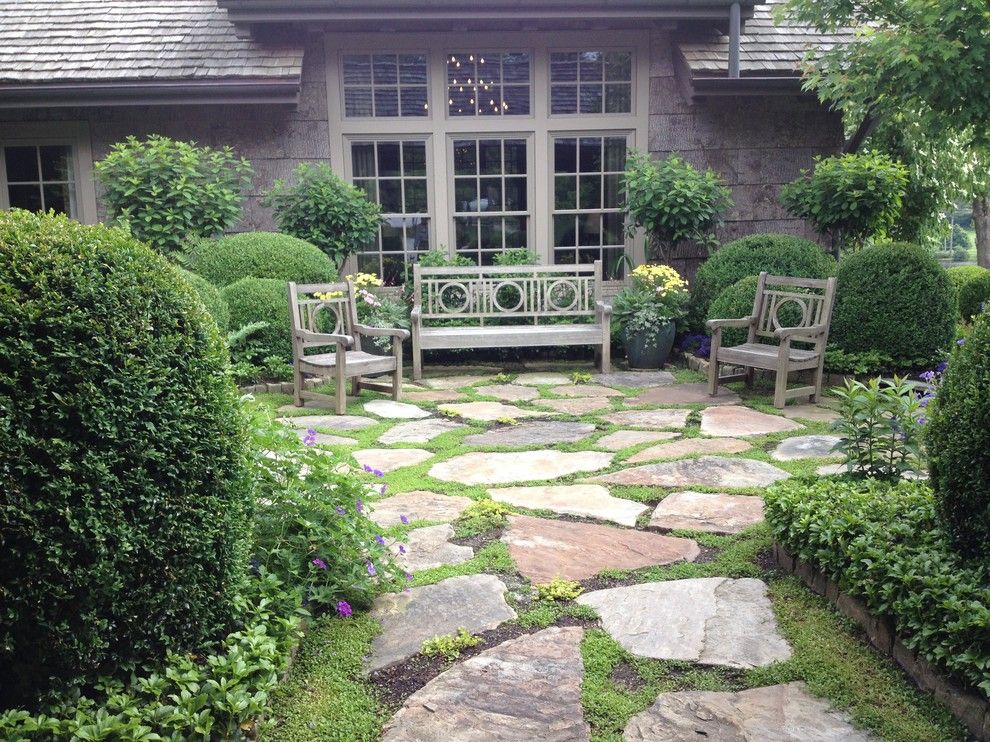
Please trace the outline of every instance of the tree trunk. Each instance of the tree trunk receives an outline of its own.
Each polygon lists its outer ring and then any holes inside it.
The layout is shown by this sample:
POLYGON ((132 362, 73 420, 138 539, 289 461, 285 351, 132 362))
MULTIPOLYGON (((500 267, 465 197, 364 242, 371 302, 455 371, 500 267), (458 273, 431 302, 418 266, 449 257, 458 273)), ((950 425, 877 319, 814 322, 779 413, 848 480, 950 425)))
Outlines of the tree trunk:
POLYGON ((973 224, 975 231, 976 242, 977 264, 985 268, 990 268, 990 195, 985 195, 973 201, 973 224))

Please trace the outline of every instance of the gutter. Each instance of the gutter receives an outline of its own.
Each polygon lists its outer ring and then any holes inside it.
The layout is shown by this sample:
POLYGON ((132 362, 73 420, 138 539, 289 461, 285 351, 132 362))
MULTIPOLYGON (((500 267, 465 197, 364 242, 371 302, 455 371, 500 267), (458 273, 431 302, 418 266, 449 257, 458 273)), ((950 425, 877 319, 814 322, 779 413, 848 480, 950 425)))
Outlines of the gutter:
POLYGON ((744 76, 740 77, 695 77, 690 80, 690 92, 693 99, 710 97, 761 96, 775 95, 786 96, 811 96, 815 95, 802 89, 802 78, 795 76, 744 76))

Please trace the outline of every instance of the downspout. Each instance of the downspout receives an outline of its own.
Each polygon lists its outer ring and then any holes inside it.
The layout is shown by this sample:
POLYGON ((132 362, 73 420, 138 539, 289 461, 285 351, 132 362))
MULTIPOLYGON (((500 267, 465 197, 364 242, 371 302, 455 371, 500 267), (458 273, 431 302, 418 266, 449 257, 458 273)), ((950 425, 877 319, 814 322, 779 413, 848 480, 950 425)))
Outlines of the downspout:
POLYGON ((733 2, 730 7, 729 41, 728 60, 728 74, 729 78, 736 79, 740 77, 740 58, 741 36, 741 7, 739 2, 733 2))

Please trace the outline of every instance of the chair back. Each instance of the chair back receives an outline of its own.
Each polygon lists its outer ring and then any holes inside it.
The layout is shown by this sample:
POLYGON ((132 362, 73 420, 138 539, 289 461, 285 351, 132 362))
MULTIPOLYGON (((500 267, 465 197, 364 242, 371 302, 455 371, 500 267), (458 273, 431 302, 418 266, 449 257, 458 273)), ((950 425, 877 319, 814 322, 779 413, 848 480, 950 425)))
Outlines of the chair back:
POLYGON ((813 327, 819 325, 825 325, 824 338, 803 338, 799 336, 794 339, 820 343, 823 347, 826 341, 834 299, 836 278, 816 279, 770 275, 766 272, 760 272, 752 314, 758 321, 750 327, 748 342, 755 342, 757 337, 775 339, 774 331, 782 327, 813 327), (782 311, 787 317, 787 321, 782 321, 782 311))
POLYGON ((288 283, 289 305, 293 336, 294 349, 297 343, 300 351, 312 346, 328 346, 327 340, 310 337, 313 334, 325 334, 346 335, 354 338, 353 350, 360 350, 360 339, 354 331, 357 320, 354 288, 352 282, 313 284, 297 284, 293 282, 288 283))

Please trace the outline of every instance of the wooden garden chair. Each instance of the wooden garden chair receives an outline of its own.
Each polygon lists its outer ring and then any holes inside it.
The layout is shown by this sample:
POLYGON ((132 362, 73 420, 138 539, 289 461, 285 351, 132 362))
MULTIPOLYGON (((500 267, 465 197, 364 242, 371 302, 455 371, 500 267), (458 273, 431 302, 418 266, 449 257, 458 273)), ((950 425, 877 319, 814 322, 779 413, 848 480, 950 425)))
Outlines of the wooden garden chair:
POLYGON ((755 368, 774 371, 776 375, 774 406, 782 409, 790 398, 808 396, 813 403, 818 401, 821 391, 824 359, 835 292, 836 278, 814 279, 772 276, 763 271, 759 276, 752 314, 738 319, 712 319, 707 324, 713 333, 709 361, 709 394, 716 396, 719 383, 730 381, 745 380, 747 387, 751 387, 755 368), (741 345, 722 347, 722 328, 748 328, 748 340, 741 345), (787 389, 790 371, 813 370, 812 385, 787 389), (801 319, 796 326, 782 326, 778 318, 781 309, 792 304, 799 310, 801 319), (719 377, 719 367, 724 364, 745 367, 745 373, 719 377), (758 339, 776 340, 776 344, 760 343, 758 339), (792 343, 800 343, 803 347, 794 347, 792 343))
POLYGON ((402 375, 402 341, 409 337, 409 331, 393 328, 376 328, 360 324, 357 320, 354 285, 348 281, 344 283, 322 284, 288 284, 289 301, 292 329, 294 404, 302 407, 305 400, 314 400, 332 404, 338 415, 346 412, 346 380, 351 379, 353 396, 367 389, 391 394, 392 399, 398 401, 401 395, 402 375), (334 397, 304 389, 305 375, 335 378, 335 393, 334 397), (362 338, 392 337, 391 355, 378 355, 362 350, 362 338), (364 377, 390 374, 391 382, 371 381, 364 377), (319 352, 307 355, 306 350, 316 348, 319 352))

